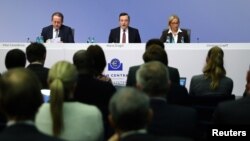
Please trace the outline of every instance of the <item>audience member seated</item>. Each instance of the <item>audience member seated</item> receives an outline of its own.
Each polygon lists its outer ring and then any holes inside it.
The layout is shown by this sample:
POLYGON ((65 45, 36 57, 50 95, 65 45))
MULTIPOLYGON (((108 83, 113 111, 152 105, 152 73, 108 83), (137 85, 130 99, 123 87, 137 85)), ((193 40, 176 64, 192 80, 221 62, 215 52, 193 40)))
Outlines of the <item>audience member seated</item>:
POLYGON ((237 100, 224 102, 218 105, 217 109, 215 110, 214 117, 214 121, 216 124, 223 125, 243 125, 249 129, 250 125, 250 112, 249 114, 250 106, 250 71, 248 71, 247 74, 246 94, 246 96, 237 100))
POLYGON ((165 65, 160 62, 156 61, 152 61, 142 65, 136 73, 137 87, 144 92, 149 95, 150 99, 150 104, 153 110, 154 115, 152 122, 148 127, 148 132, 155 135, 164 136, 180 136, 184 137, 195 138, 196 134, 196 129, 197 117, 196 112, 194 109, 187 107, 177 105, 169 104, 165 97, 168 93, 169 85, 169 74, 168 69, 165 65))
POLYGON ((28 60, 30 64, 26 67, 29 69, 33 71, 38 77, 42 85, 42 89, 48 89, 48 85, 47 80, 49 69, 45 67, 44 66, 45 61, 46 57, 46 49, 44 45, 39 43, 31 43, 26 49, 27 60, 28 60))
POLYGON ((90 45, 87 50, 88 53, 91 58, 93 59, 94 63, 94 75, 97 79, 108 82, 112 83, 112 80, 108 77, 104 75, 103 76, 103 72, 105 68, 107 63, 106 64, 106 60, 104 52, 100 46, 98 45, 90 45))
POLYGON ((226 71, 224 67, 224 63, 223 59, 224 55, 223 50, 219 47, 216 46, 211 48, 208 52, 206 60, 206 64, 204 68, 203 69, 203 74, 197 75, 192 77, 189 91, 190 95, 200 95, 219 94, 226 94, 231 95, 232 93, 233 87, 233 83, 232 79, 226 76, 226 71))
MULTIPOLYGON (((138 66, 133 66, 129 68, 128 75, 127 79, 126 86, 130 86, 135 87, 136 85, 136 73, 140 66, 141 65, 136 65, 138 66)), ((169 70, 171 83, 172 82, 173 83, 179 84, 180 78, 179 72, 177 68, 172 67, 168 66, 168 62, 167 65, 169 70)), ((146 49, 145 51, 147 50, 149 46, 153 45, 157 45, 163 48, 164 49, 165 47, 163 43, 163 42, 160 41, 160 39, 149 39, 151 40, 147 41, 145 49, 146 49)), ((167 58, 166 58, 167 60, 169 59, 167 58)))
POLYGON ((147 133, 146 128, 152 119, 153 113, 151 108, 150 107, 150 100, 148 96, 142 92, 137 90, 133 88, 122 88, 114 95, 110 101, 109 106, 109 108, 110 112, 109 117, 110 124, 114 127, 116 132, 109 140, 110 141, 161 141, 159 140, 166 141, 187 141, 187 139, 186 138, 174 137, 164 137, 154 136, 147 133))
POLYGON ((60 61, 53 65, 49 72, 48 81, 50 90, 51 90, 49 103, 44 103, 40 108, 38 114, 37 112, 35 123, 39 130, 49 135, 54 135, 52 136, 58 137, 64 140, 79 141, 101 141, 103 138, 103 127, 101 111, 95 106, 77 102, 73 100, 73 95, 77 82, 77 77, 78 75, 76 67, 72 64, 68 62, 64 61, 60 61))
POLYGON ((150 107, 149 98, 143 93, 133 88, 121 88, 112 98, 109 103, 109 109, 110 113, 109 118, 110 123, 115 129, 116 133, 113 137, 117 136, 118 137, 120 141, 140 140, 144 140, 151 141, 155 140, 154 136, 150 136, 150 135, 146 133, 146 128, 148 124, 151 120, 153 115, 152 109, 150 109, 150 107))
POLYGON ((103 118, 105 130, 105 139, 107 139, 110 135, 114 134, 112 133, 114 132, 109 130, 112 129, 108 123, 108 104, 110 99, 115 92, 116 90, 114 86, 111 83, 102 81, 95 78, 94 79, 93 68, 93 63, 86 50, 79 50, 74 54, 73 59, 74 64, 78 70, 79 73, 78 78, 77 85, 75 91, 74 96, 76 100, 81 102, 94 105, 98 107, 101 111, 103 115, 103 118))
POLYGON ((43 100, 40 90, 41 89, 39 80, 37 78, 32 72, 26 69, 22 68, 16 68, 18 69, 13 69, 3 74, 3 80, 2 93, 0 93, 0 106, 3 111, 8 119, 7 127, 0 134, 0 140, 3 141, 32 141, 30 140, 37 141, 59 141, 59 139, 46 135, 38 131, 33 122, 35 115, 37 112, 40 105, 42 104, 43 100))
MULTIPOLYGON (((167 96, 168 103, 173 104, 177 104, 186 105, 188 100, 188 92, 186 88, 170 81, 169 82, 169 90, 167 96)), ((167 54, 164 49, 157 45, 152 45, 148 47, 148 48, 143 55, 143 59, 145 63, 152 61, 159 61, 165 65, 168 66, 168 59, 167 54)))
POLYGON ((14 68, 20 67, 24 68, 26 64, 26 56, 24 52, 25 51, 23 51, 19 49, 11 49, 13 50, 9 50, 6 55, 5 60, 5 65, 8 70, 14 68))

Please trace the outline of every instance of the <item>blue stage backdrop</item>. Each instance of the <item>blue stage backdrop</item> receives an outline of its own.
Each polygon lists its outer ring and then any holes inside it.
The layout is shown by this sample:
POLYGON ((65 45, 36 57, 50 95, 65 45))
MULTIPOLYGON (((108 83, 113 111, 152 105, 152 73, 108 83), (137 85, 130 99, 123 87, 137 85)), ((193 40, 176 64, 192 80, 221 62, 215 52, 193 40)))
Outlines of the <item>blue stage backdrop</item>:
POLYGON ((0 42, 25 42, 28 40, 33 41, 41 32, 42 27, 51 24, 51 14, 56 11, 60 11, 64 14, 65 18, 64 24, 73 27, 75 30, 75 41, 81 43, 86 42, 88 37, 94 37, 97 43, 104 43, 108 41, 108 36, 111 28, 118 26, 118 16, 120 12, 125 12, 129 13, 131 17, 131 21, 130 25, 139 29, 143 43, 144 42, 151 38, 159 38, 164 28, 167 28, 167 20, 170 15, 175 14, 179 15, 181 22, 181 27, 191 29, 191 42, 226 42, 230 43, 235 42, 250 42, 249 32, 250 34, 250 14, 249 10, 250 0, 1 0, 0 5, 0 42))

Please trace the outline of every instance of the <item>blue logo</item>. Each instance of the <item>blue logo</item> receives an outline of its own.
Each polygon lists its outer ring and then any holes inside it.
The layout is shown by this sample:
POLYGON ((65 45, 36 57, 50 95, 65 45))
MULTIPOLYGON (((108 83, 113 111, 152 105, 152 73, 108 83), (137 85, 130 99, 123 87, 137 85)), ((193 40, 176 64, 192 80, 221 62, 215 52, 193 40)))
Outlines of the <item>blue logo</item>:
POLYGON ((121 63, 119 59, 114 58, 114 60, 113 58, 109 64, 108 62, 108 70, 111 71, 122 71, 123 69, 123 63, 121 63))

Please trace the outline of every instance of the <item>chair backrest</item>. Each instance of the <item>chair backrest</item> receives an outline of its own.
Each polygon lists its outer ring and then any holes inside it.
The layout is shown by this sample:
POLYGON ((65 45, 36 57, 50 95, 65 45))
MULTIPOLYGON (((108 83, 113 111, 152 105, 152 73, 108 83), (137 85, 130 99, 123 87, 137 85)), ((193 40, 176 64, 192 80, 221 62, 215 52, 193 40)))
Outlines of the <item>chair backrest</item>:
POLYGON ((75 36, 75 29, 73 28, 71 28, 73 36, 74 38, 75 36))
POLYGON ((211 106, 216 106, 221 102, 231 100, 235 100, 235 95, 231 94, 233 95, 219 94, 211 94, 207 95, 193 96, 190 96, 189 101, 190 99, 190 104, 193 105, 211 106))
POLYGON ((191 29, 185 28, 181 28, 187 31, 188 36, 190 43, 191 41, 191 29))

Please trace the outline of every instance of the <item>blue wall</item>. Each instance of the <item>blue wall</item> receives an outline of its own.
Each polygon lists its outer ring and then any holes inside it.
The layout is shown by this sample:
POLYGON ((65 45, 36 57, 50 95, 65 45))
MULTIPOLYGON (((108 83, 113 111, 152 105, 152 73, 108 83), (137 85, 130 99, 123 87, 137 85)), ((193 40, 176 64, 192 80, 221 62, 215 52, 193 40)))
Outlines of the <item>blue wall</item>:
POLYGON ((89 36, 93 36, 96 38, 96 42, 103 43, 107 42, 110 29, 118 26, 118 17, 119 13, 124 11, 130 14, 131 18, 131 22, 130 25, 139 29, 143 43, 144 42, 151 38, 159 38, 163 29, 167 27, 167 19, 172 14, 178 14, 181 20, 181 27, 185 28, 189 28, 192 30, 191 37, 191 42, 198 42, 196 38, 199 38, 199 42, 250 42, 250 29, 249 27, 250 23, 249 0, 166 0, 1 0, 0 5, 0 42, 26 42, 28 37, 31 40, 35 40, 36 36, 40 35, 42 27, 51 24, 51 14, 56 11, 64 12, 65 20, 64 24, 75 28, 75 42, 85 42, 89 36))

